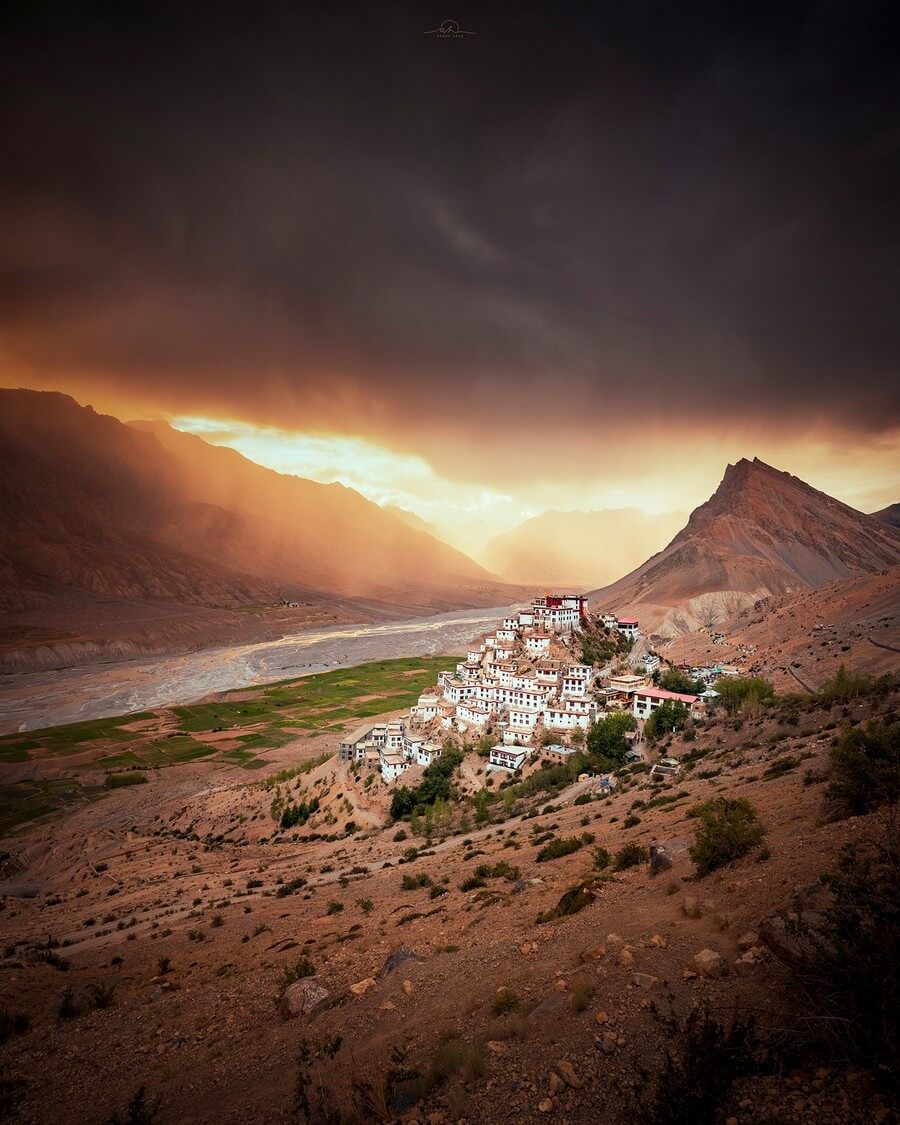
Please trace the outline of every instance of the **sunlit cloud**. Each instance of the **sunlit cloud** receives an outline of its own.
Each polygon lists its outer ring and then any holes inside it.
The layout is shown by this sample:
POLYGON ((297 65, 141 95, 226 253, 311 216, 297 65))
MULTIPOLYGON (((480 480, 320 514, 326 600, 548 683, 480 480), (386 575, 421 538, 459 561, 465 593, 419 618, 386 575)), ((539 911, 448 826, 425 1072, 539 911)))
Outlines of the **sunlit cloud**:
POLYGON ((294 433, 273 427, 263 427, 239 421, 227 421, 198 417, 174 417, 169 422, 176 429, 200 436, 210 443, 231 448, 257 463, 281 472, 328 484, 338 483, 355 490, 381 506, 397 506, 446 531, 479 515, 501 526, 512 526, 520 516, 511 496, 491 488, 449 481, 438 475, 426 461, 418 456, 396 452, 370 441, 350 436, 294 433))

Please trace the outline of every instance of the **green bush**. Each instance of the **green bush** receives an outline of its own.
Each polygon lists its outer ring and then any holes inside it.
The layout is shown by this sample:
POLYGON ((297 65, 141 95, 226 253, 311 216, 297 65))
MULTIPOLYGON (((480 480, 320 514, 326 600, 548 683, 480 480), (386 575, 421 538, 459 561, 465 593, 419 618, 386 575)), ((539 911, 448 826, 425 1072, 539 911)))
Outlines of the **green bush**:
POLYGON ((595 901, 595 895, 591 889, 582 882, 569 888, 561 897, 555 907, 538 915, 537 923, 545 923, 578 913, 583 909, 595 901))
POLYGON ((604 846, 597 846, 594 851, 594 867, 600 870, 604 870, 610 866, 611 862, 611 857, 609 852, 604 846))
POLYGON ((637 841, 632 841, 621 848, 616 854, 613 867, 617 871, 621 871, 648 861, 649 857, 647 849, 637 841))
POLYGON ((581 837, 573 837, 569 838, 556 838, 547 843, 536 855, 536 862, 544 862, 572 854, 583 846, 584 842, 581 837))
POLYGON ((110 790, 122 787, 127 787, 147 783, 147 776, 141 772, 131 771, 127 772, 110 773, 106 775, 105 782, 105 787, 110 790))
POLYGON ((834 820, 855 815, 863 815, 884 804, 896 803, 900 797, 900 723, 871 722, 864 728, 848 728, 830 751, 830 778, 825 797, 829 818, 834 820))
POLYGON ((742 857, 759 844, 765 834, 765 829, 752 803, 746 798, 717 797, 691 809, 689 815, 700 820, 695 832, 695 843, 689 850, 689 854, 701 876, 742 857))

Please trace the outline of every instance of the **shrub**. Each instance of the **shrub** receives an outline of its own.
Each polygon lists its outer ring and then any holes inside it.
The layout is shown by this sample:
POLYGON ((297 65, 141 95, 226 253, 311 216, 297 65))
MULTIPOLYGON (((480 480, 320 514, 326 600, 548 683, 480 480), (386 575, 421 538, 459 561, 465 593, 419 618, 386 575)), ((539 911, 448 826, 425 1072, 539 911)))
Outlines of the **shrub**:
POLYGON ((113 1006, 115 1002, 115 995, 116 987, 114 983, 98 982, 93 982, 88 987, 89 994, 92 1006, 96 1009, 105 1009, 113 1006))
POLYGON ((282 992, 290 985, 299 980, 307 978, 315 974, 315 968, 309 957, 303 956, 284 969, 282 976, 281 987, 282 992))
POLYGON ((771 683, 762 677, 723 677, 715 682, 714 688, 719 694, 715 701, 716 707, 721 707, 732 717, 742 709, 750 705, 771 702, 774 698, 774 690, 771 683))
POLYGON ((736 1013, 729 1027, 721 1025, 704 1009, 699 1007, 692 1010, 683 1024, 674 1026, 676 1047, 668 1049, 664 1066, 652 1093, 633 1113, 633 1118, 654 1125, 694 1125, 720 1120, 719 1113, 736 1079, 746 1073, 754 1073, 758 1068, 756 1053, 758 1048, 753 1021, 736 1013))
POLYGON ((881 836, 852 843, 843 848, 836 872, 823 878, 832 893, 831 903, 822 916, 808 922, 802 912, 794 926, 798 956, 792 960, 793 979, 788 1002, 799 1019, 803 1039, 821 1045, 828 1054, 843 1061, 847 1057, 878 1072, 895 1073, 900 1049, 897 1018, 900 1011, 897 967, 900 962, 900 898, 896 895, 900 877, 900 840, 896 822, 890 822, 881 836))
POLYGON ((341 902, 336 900, 332 900, 328 902, 327 913, 330 916, 338 914, 342 912, 344 908, 344 904, 341 902))
POLYGON ((536 855, 536 862, 544 862, 571 854, 580 849, 584 843, 581 837, 572 837, 568 838, 556 838, 547 843, 536 855))
POLYGON ((583 883, 579 883, 569 888, 561 897, 556 906, 540 914, 537 919, 537 923, 545 923, 578 913, 583 909, 595 901, 595 896, 592 890, 583 883))
POLYGON ((825 795, 826 808, 830 819, 835 820, 854 815, 864 815, 882 804, 895 803, 900 799, 900 723, 887 724, 872 721, 864 728, 848 728, 830 751, 830 780, 825 795))
POLYGON ((157 971, 158 975, 164 975, 170 971, 171 965, 171 959, 167 956, 162 956, 158 958, 157 965, 157 971))
POLYGON ((761 842, 765 833, 765 829, 752 803, 746 798, 735 798, 717 797, 691 809, 689 815, 698 818, 700 822, 695 833, 695 844, 688 850, 700 876, 704 875, 742 857, 761 842))
POLYGON ((416 875, 404 874, 401 883, 401 889, 405 891, 410 891, 430 886, 432 881, 426 873, 416 875))
POLYGON ((576 797, 573 803, 576 806, 582 806, 591 803, 592 798, 589 793, 583 793, 576 797))
POLYGON ((501 987, 497 992, 492 1003, 492 1010, 494 1014, 498 1016, 507 1014, 518 1008, 519 1004, 519 1000, 516 994, 506 987, 501 987))
POLYGON ((372 912, 374 908, 373 900, 366 898, 358 900, 357 904, 366 916, 369 916, 372 912))
POLYGON ((575 986, 572 991, 572 1005, 574 1010, 578 1013, 584 1012, 589 1006, 595 994, 596 990, 595 986, 589 983, 580 983, 575 986))
POLYGON ((307 885, 307 880, 301 876, 293 879, 279 886, 276 892, 276 897, 280 898, 289 896, 307 885))
POLYGON ((475 875, 481 879, 494 878, 502 878, 510 882, 515 882, 519 880, 521 876, 521 872, 519 867, 511 865, 505 861, 500 861, 492 866, 488 864, 481 864, 476 868, 475 875))
POLYGON ((31 1025, 30 1016, 25 1011, 15 1011, 4 1005, 0 1010, 0 1045, 5 1043, 14 1036, 28 1031, 31 1025))
POLYGON ((145 774, 140 772, 120 772, 107 774, 104 782, 106 789, 112 789, 142 784, 147 782, 147 778, 145 774))
POLYGON ((648 861, 649 857, 647 849, 635 840, 623 846, 616 854, 613 867, 617 871, 621 871, 648 861))
POLYGON ((593 861, 594 867, 600 870, 604 870, 610 866, 611 858, 609 851, 604 846, 599 846, 594 849, 594 856, 593 861))
POLYGON ((158 1098, 153 1102, 147 1100, 145 1087, 141 1086, 136 1091, 128 1105, 124 1119, 120 1118, 117 1114, 110 1118, 108 1125, 153 1125, 158 1115, 162 1099, 158 1098))
POLYGON ((80 1007, 75 999, 71 987, 67 986, 62 991, 57 1011, 59 1019, 68 1019, 76 1017, 80 1014, 80 1007))

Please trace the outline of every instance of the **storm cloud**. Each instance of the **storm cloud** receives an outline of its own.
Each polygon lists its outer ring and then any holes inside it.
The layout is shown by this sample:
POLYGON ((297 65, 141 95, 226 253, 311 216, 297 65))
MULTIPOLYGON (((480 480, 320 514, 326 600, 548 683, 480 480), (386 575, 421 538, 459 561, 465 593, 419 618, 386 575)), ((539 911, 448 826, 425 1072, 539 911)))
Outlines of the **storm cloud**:
MULTIPOLYGON (((148 5, 11 5, 0 47, 0 356, 3 381, 113 391, 125 402, 297 429, 374 437, 458 471, 460 448, 503 432, 567 440, 573 462, 605 434, 640 417, 649 427, 755 427, 780 434, 802 425, 879 441, 899 426, 900 249, 900 20, 892 3, 479 5, 451 13, 471 35, 451 39, 429 34, 447 13, 430 5, 190 4, 148 5)), ((518 456, 516 472, 536 471, 518 456)))

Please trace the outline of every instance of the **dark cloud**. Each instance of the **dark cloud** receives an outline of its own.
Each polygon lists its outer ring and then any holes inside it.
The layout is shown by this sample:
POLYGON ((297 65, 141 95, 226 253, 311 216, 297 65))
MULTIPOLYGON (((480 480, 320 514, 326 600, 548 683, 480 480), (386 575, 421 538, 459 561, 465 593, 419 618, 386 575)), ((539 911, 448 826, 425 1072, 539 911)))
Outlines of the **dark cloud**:
POLYGON ((774 426, 810 419, 875 432, 898 424, 900 169, 898 10, 894 3, 481 5, 454 14, 475 36, 447 41, 423 34, 447 13, 425 5, 179 4, 147 6, 36 5, 13 3, 0 49, 0 346, 11 371, 90 376, 185 409, 214 407, 277 424, 328 424, 368 433, 445 426, 448 436, 482 432, 501 412, 524 431, 552 428, 551 404, 568 400, 586 427, 625 418, 642 401, 654 418, 756 419, 774 426))

